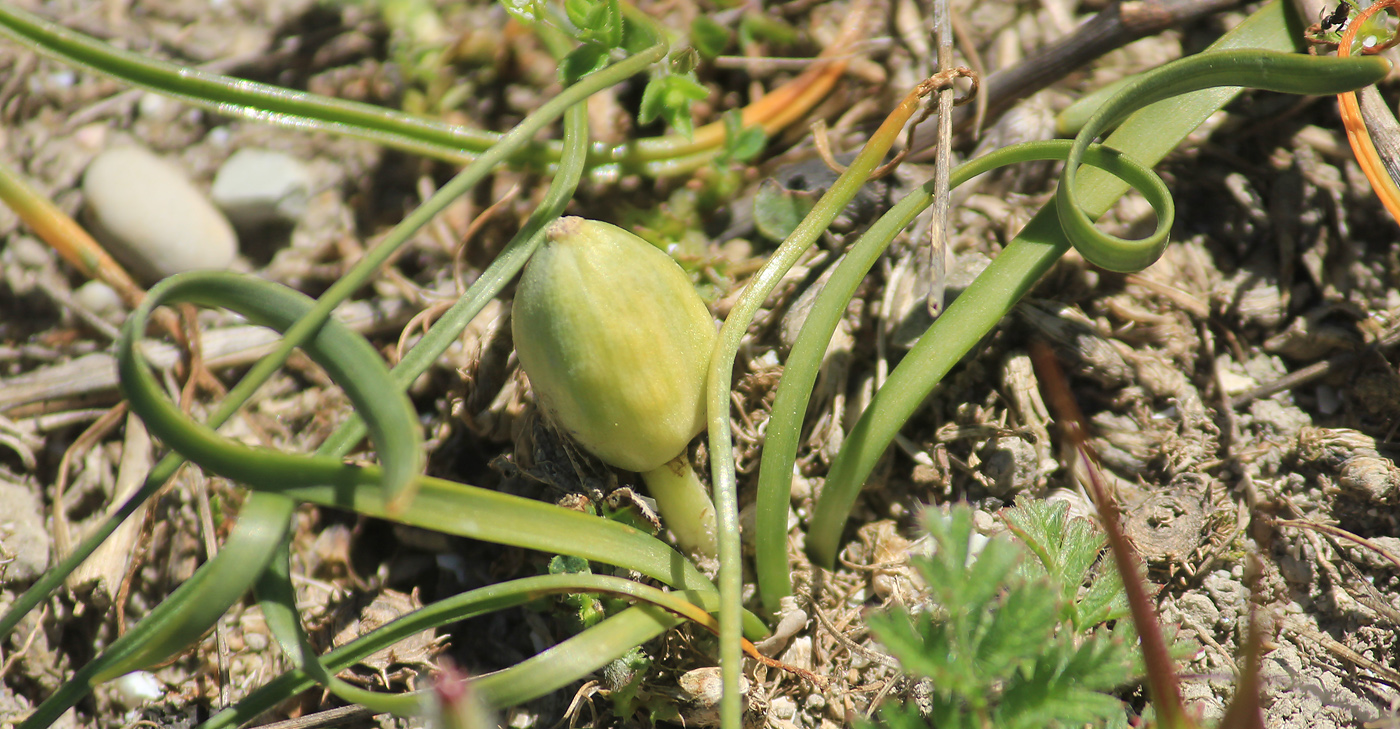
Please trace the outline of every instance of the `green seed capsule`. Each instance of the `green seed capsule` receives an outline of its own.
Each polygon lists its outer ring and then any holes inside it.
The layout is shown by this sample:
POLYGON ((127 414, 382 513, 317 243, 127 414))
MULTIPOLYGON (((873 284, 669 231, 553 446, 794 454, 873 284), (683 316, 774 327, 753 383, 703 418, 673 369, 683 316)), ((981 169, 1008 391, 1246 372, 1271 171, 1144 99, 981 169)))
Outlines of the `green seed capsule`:
POLYGON ((671 258, 642 239, 613 225, 567 216, 552 224, 546 241, 525 268, 512 309, 513 336, 521 366, 528 375, 538 403, 573 438, 608 464, 631 471, 650 472, 675 458, 704 426, 704 390, 707 365, 716 335, 713 320, 685 273, 671 258))

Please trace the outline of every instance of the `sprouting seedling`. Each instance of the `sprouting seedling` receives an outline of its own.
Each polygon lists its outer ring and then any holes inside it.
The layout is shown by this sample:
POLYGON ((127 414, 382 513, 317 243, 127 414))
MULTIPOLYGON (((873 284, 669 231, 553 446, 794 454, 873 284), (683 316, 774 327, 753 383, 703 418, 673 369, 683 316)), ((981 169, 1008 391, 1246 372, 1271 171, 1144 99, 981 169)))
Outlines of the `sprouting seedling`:
POLYGON ((606 223, 567 216, 549 228, 548 239, 526 267, 511 312, 517 353, 542 409, 574 439, 609 465, 641 473, 662 517, 683 549, 710 557, 716 554, 714 505, 691 467, 685 448, 703 428, 706 367, 716 334, 712 318, 682 269, 670 257, 637 236, 606 223))

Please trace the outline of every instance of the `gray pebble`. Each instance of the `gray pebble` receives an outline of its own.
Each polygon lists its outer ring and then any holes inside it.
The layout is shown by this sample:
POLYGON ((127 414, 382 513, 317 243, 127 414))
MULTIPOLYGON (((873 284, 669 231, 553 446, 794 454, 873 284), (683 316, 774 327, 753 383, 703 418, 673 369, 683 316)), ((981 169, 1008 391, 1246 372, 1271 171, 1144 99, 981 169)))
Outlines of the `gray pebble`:
POLYGON ((97 156, 84 174, 83 187, 92 230, 136 277, 150 283, 173 274, 200 269, 226 269, 231 265, 237 252, 237 238, 228 221, 179 169, 143 148, 131 146, 110 149, 97 156))
POLYGON ((1002 437, 998 436, 990 440, 980 454, 983 460, 983 472, 991 482, 994 495, 1005 498, 1034 487, 1038 476, 1038 458, 1033 445, 1022 438, 1015 436, 1002 437))
POLYGON ((1175 608, 1198 626, 1207 630, 1212 630, 1220 619, 1220 612, 1209 596, 1196 592, 1184 594, 1175 600, 1175 608))
POLYGON ((312 173, 301 161, 282 153, 265 149, 243 149, 234 153, 219 169, 212 186, 211 197, 235 225, 242 227, 252 227, 278 222, 291 224, 296 222, 306 213, 312 182, 312 173))
POLYGON ((0 574, 5 582, 26 582, 34 580, 46 570, 50 563, 50 550, 51 538, 45 524, 38 497, 33 491, 21 484, 0 481, 0 559, 14 559, 0 568, 0 574))

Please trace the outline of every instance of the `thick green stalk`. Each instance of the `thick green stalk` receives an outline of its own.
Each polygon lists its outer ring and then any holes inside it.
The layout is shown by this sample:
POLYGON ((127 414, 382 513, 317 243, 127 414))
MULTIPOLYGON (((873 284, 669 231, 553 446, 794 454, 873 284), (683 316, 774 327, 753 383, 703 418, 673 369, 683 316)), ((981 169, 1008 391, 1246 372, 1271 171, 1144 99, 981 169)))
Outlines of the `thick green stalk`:
POLYGON ((656 500, 658 512, 665 518, 669 515, 685 515, 691 518, 671 518, 665 522, 683 551, 713 559, 718 554, 715 515, 715 509, 708 490, 699 480, 690 462, 688 453, 682 452, 678 457, 656 469, 641 474, 652 498, 656 500))

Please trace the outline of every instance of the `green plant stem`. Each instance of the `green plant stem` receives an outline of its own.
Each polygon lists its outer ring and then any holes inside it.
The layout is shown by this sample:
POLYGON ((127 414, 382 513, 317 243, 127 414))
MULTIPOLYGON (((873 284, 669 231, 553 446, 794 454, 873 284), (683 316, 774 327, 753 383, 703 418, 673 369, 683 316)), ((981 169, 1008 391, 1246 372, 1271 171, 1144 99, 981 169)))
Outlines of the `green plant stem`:
MULTIPOLYGON (((383 480, 380 466, 352 466, 334 456, 287 453, 241 445, 190 419, 167 398, 134 345, 136 333, 142 331, 150 309, 163 303, 188 301, 208 305, 228 305, 253 322, 281 330, 295 324, 314 303, 306 297, 280 285, 230 273, 206 271, 173 276, 152 289, 148 302, 134 311, 117 349, 119 371, 132 408, 156 436, 207 470, 248 485, 258 491, 279 494, 297 501, 339 508, 436 531, 549 552, 558 552, 623 566, 679 588, 705 593, 714 589, 692 565, 655 538, 631 527, 531 499, 424 476, 415 477, 416 497, 411 507, 397 512, 375 487, 383 480)), ((358 407, 376 385, 391 393, 390 402, 403 397, 390 385, 362 372, 366 362, 382 366, 367 341, 333 321, 303 346, 307 354, 344 388, 358 407)), ((359 408, 374 415, 386 406, 371 402, 359 408)), ((380 453, 381 459, 391 459, 394 453, 380 453)))
MULTIPOLYGON (((473 285, 435 324, 413 349, 406 354, 391 374, 401 391, 431 366, 455 341, 465 327, 505 286, 518 272, 544 238, 544 230, 566 207, 582 175, 588 138, 586 106, 578 104, 565 114, 564 149, 559 168, 544 199, 522 228, 473 285)), ((0 619, 0 640, 8 635, 23 617, 54 592, 71 573, 128 517, 168 481, 185 461, 177 454, 169 454, 156 464, 140 489, 129 498, 108 518, 98 525, 79 545, 36 581, 0 619)), ((357 412, 322 444, 318 452, 337 457, 344 455, 368 433, 363 419, 357 412)), ((219 404, 207 421, 212 429, 221 426, 242 404, 237 398, 229 397, 219 404)))
POLYGON ((740 627, 742 578, 741 549, 738 521, 737 488, 730 423, 730 396, 734 363, 742 339, 757 312, 781 278, 820 235, 857 192, 884 157, 919 104, 919 90, 910 93, 878 129, 852 163, 752 279, 722 325, 707 384, 707 411, 714 499, 718 522, 720 570, 720 665, 724 689, 720 711, 723 729, 739 729, 742 718, 742 702, 738 690, 741 667, 740 627))
POLYGON ((667 521, 665 525, 672 533, 683 551, 713 559, 717 556, 715 509, 708 490, 699 480, 690 462, 688 453, 682 452, 678 457, 654 470, 641 474, 650 495, 656 500, 658 512, 663 515, 691 515, 694 519, 679 519, 667 521))
MULTIPOLYGON (((564 210, 581 177, 587 146, 586 111, 582 104, 576 104, 577 110, 565 116, 564 150, 558 171, 543 202, 510 243, 462 298, 455 303, 395 369, 394 379, 404 389, 441 356, 480 309, 499 293, 543 240, 543 229, 564 210)), ((77 567, 137 509, 174 475, 185 460, 177 454, 168 454, 152 470, 140 489, 124 502, 110 517, 98 525, 79 545, 36 581, 0 619, 0 640, 9 634, 23 617, 48 598, 77 567)), ((323 444, 321 453, 339 457, 347 453, 368 432, 364 421, 357 413, 323 444)), ((624 66, 627 60, 581 80, 579 86, 615 83, 646 66, 642 62, 624 66)), ((241 407, 251 393, 243 394, 237 388, 213 410, 207 421, 212 428, 218 428, 241 407)), ((432 216, 419 216, 396 227, 397 238, 405 241, 432 216)), ((441 192, 430 200, 437 211, 452 200, 441 192)), ((238 387, 256 387, 262 383, 250 373, 238 387)), ((652 56, 664 56, 665 45, 650 50, 652 56)), ((0 6, 0 14, 12 9, 0 6)))
MULTIPOLYGON (((583 173, 588 137, 586 104, 579 103, 564 115, 564 150, 558 170, 543 200, 519 231, 473 284, 442 316, 400 361, 391 373, 400 388, 405 389, 437 361, 458 339, 465 328, 488 303, 499 295, 544 241, 546 228, 563 213, 572 198, 583 173)), ((323 447, 336 456, 344 455, 366 432, 364 421, 357 413, 332 434, 323 447)))
MULTIPOLYGON (((161 606, 167 608, 160 613, 171 618, 163 620, 149 615, 121 637, 103 654, 80 667, 73 676, 48 697, 19 725, 18 729, 44 729, 56 721, 99 683, 168 658, 183 645, 188 645, 190 624, 203 624, 195 638, 224 613, 230 604, 246 591, 246 584, 238 580, 212 579, 210 570, 197 570, 194 576, 182 583, 161 606)), ((257 494, 243 505, 243 515, 221 554, 243 565, 250 572, 259 571, 285 536, 282 503, 287 499, 273 494, 257 494)))
POLYGON ((463 163, 500 141, 500 135, 418 118, 373 105, 326 97, 202 71, 118 49, 27 12, 6 2, 0 5, 0 31, 18 43, 68 64, 95 71, 203 108, 292 127, 304 127, 306 117, 319 119, 322 130, 363 138, 406 151, 463 163))

